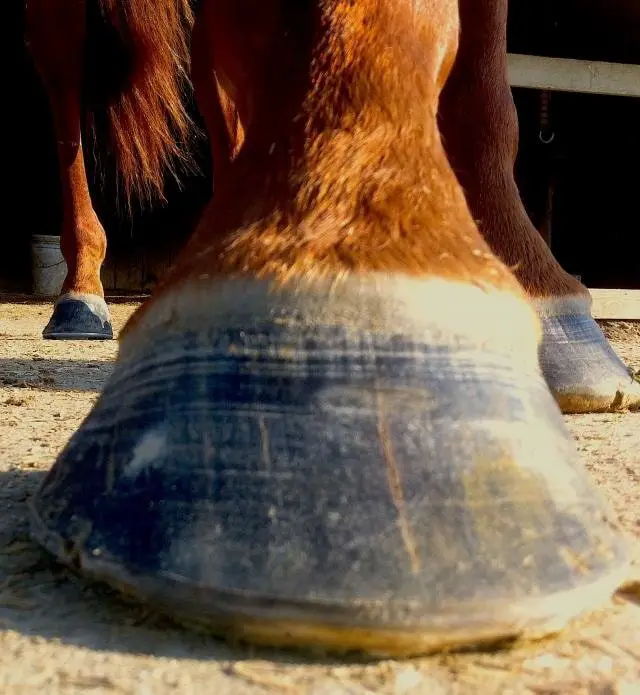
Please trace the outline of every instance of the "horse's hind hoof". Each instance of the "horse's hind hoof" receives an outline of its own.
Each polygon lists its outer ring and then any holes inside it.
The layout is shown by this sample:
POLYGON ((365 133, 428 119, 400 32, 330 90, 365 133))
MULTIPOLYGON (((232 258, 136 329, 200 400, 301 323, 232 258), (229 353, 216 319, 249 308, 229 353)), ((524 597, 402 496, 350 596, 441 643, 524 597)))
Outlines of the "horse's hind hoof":
POLYGON ((542 324, 543 338, 540 350, 541 368, 550 389, 563 412, 568 413, 600 412, 624 409, 636 409, 640 407, 640 384, 633 376, 631 371, 618 357, 590 313, 590 299, 580 298, 536 300, 535 305, 542 324))
POLYGON ((558 631, 572 617, 607 600, 627 573, 626 546, 580 462, 561 415, 538 369, 536 324, 527 302, 509 295, 445 282, 378 277, 311 289, 273 289, 266 281, 211 281, 201 290, 186 288, 151 305, 123 339, 117 367, 96 406, 69 443, 32 500, 32 534, 58 558, 187 622, 226 636, 271 645, 402 656, 558 631))
POLYGON ((44 339, 67 340, 113 340, 113 332, 108 309, 106 303, 102 297, 90 294, 68 293, 59 298, 55 304, 53 314, 42 334, 44 339))

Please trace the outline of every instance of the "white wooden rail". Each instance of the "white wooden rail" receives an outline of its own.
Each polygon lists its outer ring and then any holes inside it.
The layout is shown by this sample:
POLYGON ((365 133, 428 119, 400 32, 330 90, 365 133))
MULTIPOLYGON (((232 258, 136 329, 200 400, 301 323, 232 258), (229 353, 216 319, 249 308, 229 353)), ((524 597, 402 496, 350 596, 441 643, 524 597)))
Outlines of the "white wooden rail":
POLYGON ((511 86, 515 87, 617 96, 640 97, 640 65, 553 58, 520 54, 508 54, 509 78, 511 86))
POLYGON ((620 290, 598 289, 588 289, 593 299, 592 313, 595 318, 602 319, 612 319, 640 321, 640 290, 620 290))

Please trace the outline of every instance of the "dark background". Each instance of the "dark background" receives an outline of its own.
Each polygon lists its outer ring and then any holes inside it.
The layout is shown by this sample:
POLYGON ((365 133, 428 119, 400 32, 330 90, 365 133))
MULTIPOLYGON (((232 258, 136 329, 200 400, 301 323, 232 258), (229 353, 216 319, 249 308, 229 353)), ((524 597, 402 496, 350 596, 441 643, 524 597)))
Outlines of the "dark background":
MULTIPOLYGON (((551 145, 540 144, 540 94, 533 90, 515 89, 514 94, 520 119, 520 146, 516 175, 529 213, 538 227, 542 226, 550 183, 554 185, 552 228, 552 248, 559 261, 570 272, 580 275, 589 287, 640 288, 640 99, 554 92, 551 96, 551 124, 556 137, 551 145)), ((629 0, 513 0, 510 11, 508 40, 510 52, 569 58, 640 64, 640 1, 629 0)))
MULTIPOLYGON (((540 93, 529 90, 515 90, 521 129, 521 142, 516 174, 529 212, 538 226, 544 224, 549 186, 554 185, 552 247, 561 263, 592 287, 640 288, 640 99, 552 93, 550 125, 556 137, 552 145, 540 144, 540 93)), ((24 46, 23 0, 8 0, 2 25, 8 54, 4 75, 3 111, 6 125, 3 135, 4 193, 0 253, 0 288, 4 291, 28 291, 30 286, 29 238, 33 233, 58 234, 61 218, 54 141, 46 99, 24 46)), ((187 236, 209 194, 211 169, 205 144, 196 152, 203 174, 186 178, 182 189, 169 185, 168 205, 150 210, 135 209, 131 218, 116 209, 113 171, 105 170, 102 177, 94 176, 92 154, 87 155, 95 206, 107 230, 109 243, 107 286, 116 289, 149 289, 187 236)), ((640 2, 633 0, 511 0, 508 49, 512 52, 640 64, 640 2)))

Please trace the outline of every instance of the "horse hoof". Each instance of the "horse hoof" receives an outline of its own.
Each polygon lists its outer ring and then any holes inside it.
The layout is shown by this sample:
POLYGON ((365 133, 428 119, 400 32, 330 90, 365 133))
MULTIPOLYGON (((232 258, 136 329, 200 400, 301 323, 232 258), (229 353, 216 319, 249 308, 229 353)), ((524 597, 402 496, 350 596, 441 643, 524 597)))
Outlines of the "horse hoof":
POLYGON ((599 412, 640 408, 640 383, 634 378, 631 370, 620 360, 591 315, 589 298, 576 298, 564 300, 536 300, 535 305, 543 327, 543 338, 540 349, 540 364, 550 389, 563 412, 570 413, 599 412))
POLYGON ((626 546, 579 461, 561 415, 538 368, 536 326, 531 308, 519 298, 447 282, 354 278, 331 288, 276 291, 265 282, 221 281, 201 290, 185 288, 152 304, 122 341, 118 366, 91 414, 71 440, 31 502, 32 534, 60 559, 187 622, 228 637, 276 646, 293 646, 385 656, 405 656, 557 631, 572 617, 608 599, 627 572, 626 546))
POLYGON ((103 298, 93 294, 68 293, 61 296, 55 303, 53 314, 42 334, 44 339, 67 340, 113 340, 113 332, 108 308, 103 298))

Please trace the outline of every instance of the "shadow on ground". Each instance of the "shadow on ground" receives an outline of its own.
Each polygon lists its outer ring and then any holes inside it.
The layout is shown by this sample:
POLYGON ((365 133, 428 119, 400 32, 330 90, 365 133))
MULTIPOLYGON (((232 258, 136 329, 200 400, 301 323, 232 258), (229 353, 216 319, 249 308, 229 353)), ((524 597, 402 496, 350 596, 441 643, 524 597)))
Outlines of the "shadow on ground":
POLYGON ((102 360, 74 360, 39 358, 0 358, 0 386, 7 386, 31 389, 61 391, 100 391, 113 370, 113 363, 102 360))

